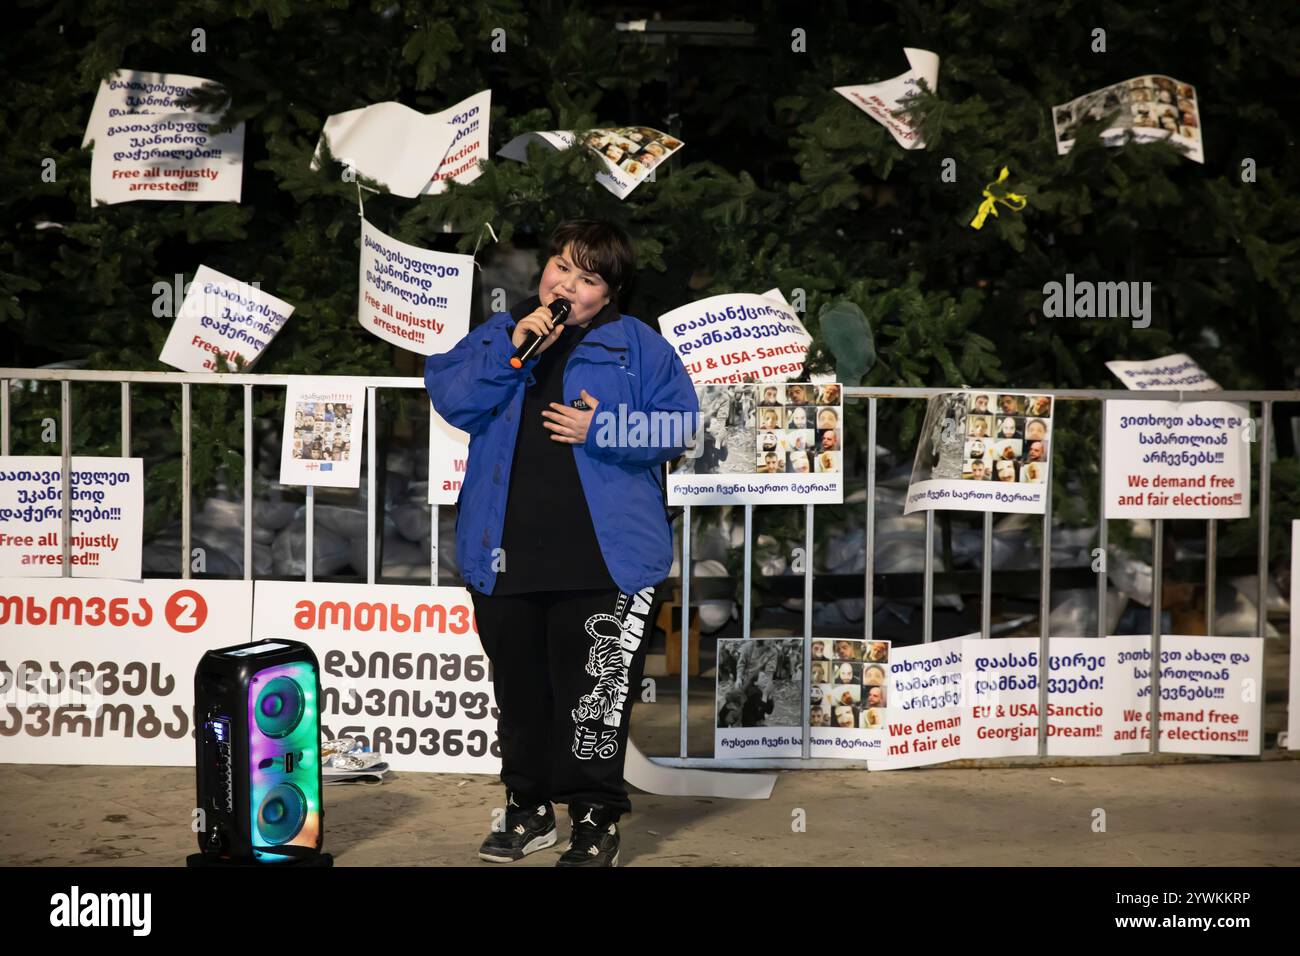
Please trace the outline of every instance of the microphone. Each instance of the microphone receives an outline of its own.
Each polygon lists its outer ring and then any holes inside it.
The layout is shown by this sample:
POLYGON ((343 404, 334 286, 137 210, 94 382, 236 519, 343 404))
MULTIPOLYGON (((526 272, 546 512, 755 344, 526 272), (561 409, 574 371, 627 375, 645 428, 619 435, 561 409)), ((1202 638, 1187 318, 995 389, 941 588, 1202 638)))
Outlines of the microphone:
MULTIPOLYGON (((510 365, 516 369, 521 369, 524 363, 530 359, 545 338, 530 331, 509 361, 510 365)), ((564 323, 571 311, 571 305, 568 300, 561 298, 555 298, 548 307, 556 324, 564 323)))

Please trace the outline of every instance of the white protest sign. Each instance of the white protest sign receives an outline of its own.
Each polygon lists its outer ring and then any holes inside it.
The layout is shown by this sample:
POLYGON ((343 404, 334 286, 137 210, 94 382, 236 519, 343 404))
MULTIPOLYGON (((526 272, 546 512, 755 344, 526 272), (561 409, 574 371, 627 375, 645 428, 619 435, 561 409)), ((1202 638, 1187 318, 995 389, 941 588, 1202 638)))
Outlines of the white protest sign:
POLYGON ((1247 428, 1253 428, 1246 405, 1222 402, 1186 402, 1106 401, 1104 416, 1106 452, 1105 481, 1105 518, 1175 518, 1179 519, 1240 518, 1249 517, 1250 460, 1247 428))
MULTIPOLYGON (((605 168, 595 179, 622 200, 644 181, 652 176, 654 168, 665 162, 685 144, 679 139, 656 129, 640 126, 594 129, 585 134, 583 144, 602 159, 605 168)), ((570 148, 577 140, 573 131, 540 131, 518 135, 498 151, 498 156, 523 162, 527 162, 527 148, 530 143, 537 142, 559 151, 570 148)))
POLYGON ((0 714, 0 763, 193 766, 196 752, 191 727, 195 669, 206 650, 248 641, 253 587, 250 581, 151 580, 138 582, 10 579, 0 579, 0 714))
POLYGON ((255 287, 205 266, 200 266, 180 308, 159 358, 161 362, 188 372, 218 371, 217 356, 224 356, 232 368, 247 368, 253 365, 293 312, 294 306, 255 287))
POLYGON ((395 345, 425 355, 446 352, 468 332, 474 261, 471 256, 432 251, 402 242, 387 235, 363 218, 359 276, 358 322, 367 331, 395 345))
POLYGON ((697 385, 746 382, 751 380, 782 381, 801 375, 811 337, 794 311, 775 288, 762 295, 744 293, 715 296, 687 304, 662 315, 658 320, 661 333, 678 353, 692 381, 697 385))
MULTIPOLYGON (((1167 635, 1161 637, 1160 705, 1160 752, 1257 755, 1262 747, 1259 697, 1263 663, 1263 638, 1214 637, 1167 635)), ((1150 704, 1149 647, 1144 666, 1134 665, 1134 679, 1140 683, 1122 716, 1127 729, 1137 731, 1144 742, 1149 741, 1150 704)))
POLYGON ((1036 638, 1000 638, 995 640, 965 639, 962 644, 962 679, 966 692, 963 699, 961 757, 965 759, 1033 755, 1038 751, 1039 650, 1041 642, 1036 638))
POLYGON ((252 639, 288 638, 311 645, 320 663, 322 738, 357 737, 399 771, 497 773, 501 765, 490 663, 475 631, 473 607, 468 592, 462 588, 257 581, 252 639))
POLYGON ((319 169, 321 142, 327 142, 334 159, 355 169, 359 174, 383 184, 392 194, 408 198, 418 197, 431 180, 456 137, 456 130, 436 115, 426 115, 400 103, 388 101, 328 116, 310 166, 319 169))
POLYGON ((827 384, 761 382, 753 384, 725 384, 696 387, 700 410, 698 427, 673 418, 658 423, 652 414, 648 431, 640 421, 641 433, 629 430, 623 408, 616 419, 602 424, 597 442, 605 442, 604 429, 609 428, 608 444, 623 446, 648 441, 671 446, 680 444, 670 434, 676 426, 692 444, 686 456, 668 476, 668 504, 826 504, 843 502, 844 421, 841 385, 827 384))
POLYGON ((919 92, 918 81, 923 79, 931 92, 936 94, 939 69, 939 57, 933 52, 915 48, 903 48, 910 67, 908 71, 888 80, 872 84, 837 87, 833 89, 887 128, 899 145, 908 149, 919 149, 925 146, 921 133, 906 116, 894 116, 893 113, 907 107, 909 99, 919 92))
POLYGON ((469 443, 469 435, 447 423, 431 406, 430 408, 428 503, 432 505, 453 505, 457 503, 467 464, 469 443))
POLYGON ((345 378, 318 378, 296 377, 291 379, 286 391, 280 476, 281 484, 359 488, 366 388, 345 378))
POLYGON ((1059 156, 1073 149, 1078 127, 1085 121, 1109 121, 1099 134, 1104 146, 1121 146, 1129 136, 1137 143, 1167 138, 1182 149, 1187 157, 1199 163, 1204 163, 1200 116, 1196 91, 1192 85, 1161 75, 1142 75, 1086 94, 1051 109, 1059 156))
MULTIPOLYGON (((1142 680, 1134 675, 1134 662, 1144 653, 1149 662, 1149 635, 1104 638, 1050 638, 1048 694, 1047 754, 1054 755, 1094 756, 1146 751, 1148 738, 1142 738, 1123 722, 1123 709, 1130 707, 1142 680)), ((1140 672, 1146 665, 1141 663, 1136 669, 1140 672)))
POLYGON ((120 203, 139 199, 182 201, 241 201, 245 125, 241 122, 228 132, 213 135, 210 128, 221 120, 220 114, 176 105, 200 87, 217 85, 211 80, 193 76, 119 69, 110 79, 101 82, 83 138, 83 148, 93 142, 91 177, 91 205, 120 203))
POLYGON ((1220 386, 1190 357, 1182 352, 1160 358, 1141 361, 1110 361, 1105 363, 1108 369, 1131 390, 1164 390, 1203 391, 1220 390, 1220 386))
POLYGON ((467 185, 481 175, 479 163, 488 159, 487 151, 490 124, 491 90, 484 90, 465 99, 444 111, 434 114, 432 118, 448 125, 454 132, 452 143, 421 193, 436 194, 444 192, 448 180, 467 185))
POLYGON ((962 510, 1043 514, 1045 509, 1054 427, 1054 404, 1052 396, 1032 393, 976 390, 941 394, 930 399, 921 431, 903 513, 927 510, 962 510))
MULTIPOLYGON (((143 458, 77 457, 71 458, 71 560, 73 577, 141 579, 143 516, 143 458)), ((53 577, 62 576, 62 459, 56 456, 0 456, 0 576, 53 577)))
POLYGON ((896 718, 890 687, 890 641, 813 638, 811 645, 810 701, 810 756, 816 758, 865 759, 884 756, 887 725, 896 718))
POLYGON ((888 690, 890 713, 883 754, 869 761, 868 770, 888 770, 935 764, 961 757, 962 725, 962 667, 964 642, 976 634, 924 644, 893 648, 888 690))

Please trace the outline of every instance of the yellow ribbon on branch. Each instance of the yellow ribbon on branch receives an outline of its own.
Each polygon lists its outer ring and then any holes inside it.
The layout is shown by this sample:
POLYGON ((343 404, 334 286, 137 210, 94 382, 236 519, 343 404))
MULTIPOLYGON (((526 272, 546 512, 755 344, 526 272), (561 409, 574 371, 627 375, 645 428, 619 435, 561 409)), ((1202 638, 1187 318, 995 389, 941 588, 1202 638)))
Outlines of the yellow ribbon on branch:
POLYGON ((982 192, 984 198, 975 216, 969 225, 976 230, 981 229, 987 217, 990 213, 995 217, 999 215, 996 204, 1000 202, 1013 211, 1021 211, 1027 203, 1027 197, 1020 194, 1009 192, 1002 196, 995 196, 991 187, 1006 180, 1009 175, 1009 169, 1004 166, 996 180, 986 185, 982 192))

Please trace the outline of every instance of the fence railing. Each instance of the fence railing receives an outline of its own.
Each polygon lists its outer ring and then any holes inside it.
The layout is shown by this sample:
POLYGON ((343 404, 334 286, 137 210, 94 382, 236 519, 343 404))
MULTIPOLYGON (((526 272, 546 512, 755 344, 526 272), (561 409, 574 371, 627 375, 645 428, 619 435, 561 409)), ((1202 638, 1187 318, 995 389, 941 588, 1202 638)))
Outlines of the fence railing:
MULTIPOLYGON (((243 578, 253 580, 254 509, 253 504, 253 388, 285 388, 296 375, 0 368, 0 454, 10 455, 11 382, 58 382, 61 388, 59 433, 64 502, 70 500, 73 383, 116 383, 120 386, 121 456, 131 456, 132 386, 169 385, 181 388, 181 577, 191 577, 191 399, 194 386, 243 389, 243 578)), ((713 768, 845 767, 853 762, 810 759, 810 686, 813 613, 815 505, 805 505, 803 593, 803 758, 737 759, 689 756, 688 739, 692 506, 685 505, 682 514, 679 756, 650 758, 666 766, 713 768)), ((1217 401, 1259 403, 1262 423, 1256 431, 1259 463, 1256 637, 1265 638, 1269 555, 1270 443, 1274 402, 1300 402, 1300 391, 1133 391, 1121 389, 1032 389, 1057 401, 1217 401)), ((844 387, 844 400, 865 401, 867 421, 863 638, 873 640, 878 402, 885 400, 925 400, 954 391, 950 388, 844 387)), ((344 376, 349 382, 366 387, 367 493, 366 497, 367 583, 376 583, 376 409, 379 390, 424 390, 422 377, 344 376)), ((1052 538, 1052 486, 1057 468, 1049 468, 1041 527, 1041 563, 1039 598, 1038 756, 1046 756, 1048 642, 1050 638, 1052 538)), ((1159 662, 1163 605, 1164 521, 1153 520, 1153 563, 1151 613, 1152 661, 1159 662)), ((935 511, 925 511, 922 641, 933 641, 935 511)), ((991 636, 993 513, 983 513, 980 635, 991 636)), ((754 505, 744 505, 742 637, 751 637, 754 505)), ((1206 520, 1206 634, 1214 631, 1218 521, 1206 520)), ((1106 459, 1104 427, 1098 439, 1100 483, 1098 546, 1106 554, 1109 533, 1104 515, 1106 459)), ((313 581, 314 488, 306 487, 305 581, 313 581)), ((1097 637, 1106 637, 1108 576, 1104 563, 1097 573, 1097 637)), ((438 585, 439 505, 432 505, 430 583, 438 585)), ((70 508, 63 508, 63 575, 70 576, 70 508)), ((1159 708, 1151 707, 1151 750, 1157 751, 1159 708)), ((1151 700, 1159 700, 1159 666, 1150 667, 1151 700)), ((1258 688, 1262 735, 1265 692, 1258 688)))

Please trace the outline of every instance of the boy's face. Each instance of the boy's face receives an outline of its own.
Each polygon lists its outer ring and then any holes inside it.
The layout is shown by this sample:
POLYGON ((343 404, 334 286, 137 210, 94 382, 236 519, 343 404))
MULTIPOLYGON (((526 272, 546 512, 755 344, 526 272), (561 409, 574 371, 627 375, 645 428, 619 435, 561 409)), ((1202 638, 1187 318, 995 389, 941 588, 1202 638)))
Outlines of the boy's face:
POLYGON ((556 298, 563 298, 569 301, 572 307, 569 318, 565 321, 566 325, 582 325, 589 321, 611 301, 611 291, 607 282, 598 274, 580 268, 574 261, 572 243, 568 243, 561 253, 550 258, 539 281, 538 293, 542 306, 549 306, 556 298))

